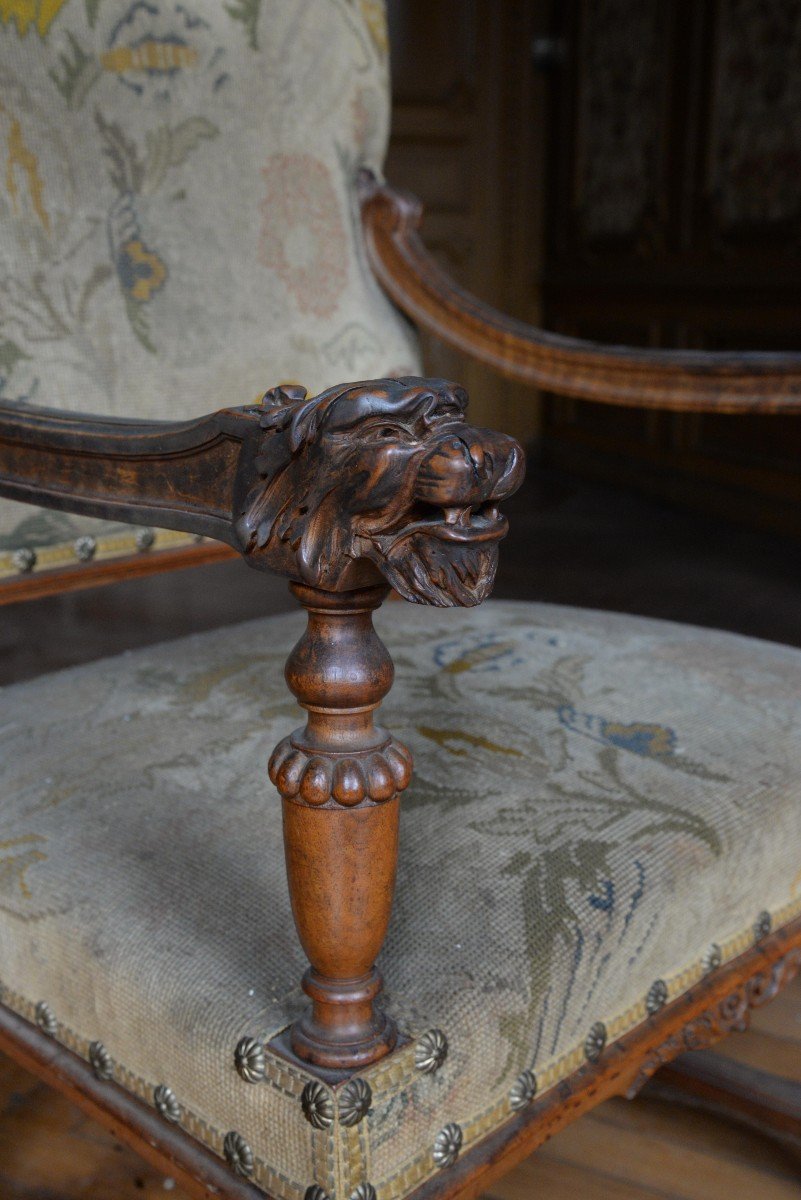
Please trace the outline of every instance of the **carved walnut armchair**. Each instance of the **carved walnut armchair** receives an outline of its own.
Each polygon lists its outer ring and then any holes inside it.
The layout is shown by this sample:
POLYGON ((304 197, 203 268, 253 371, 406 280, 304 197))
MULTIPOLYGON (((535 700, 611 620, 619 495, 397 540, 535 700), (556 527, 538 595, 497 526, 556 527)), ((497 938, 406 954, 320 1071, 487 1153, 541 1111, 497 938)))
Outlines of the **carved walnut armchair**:
POLYGON ((490 591, 505 521, 497 506, 520 484, 523 456, 512 438, 469 426, 459 386, 420 378, 414 337, 369 270, 410 317, 516 376, 603 401, 701 407, 801 406, 797 357, 651 354, 588 346, 513 324, 457 290, 429 261, 414 230, 415 207, 378 184, 388 112, 383 11, 375 0, 10 2, 0 7, 0 127, 8 163, 2 205, 0 479, 7 599, 206 558, 227 544, 255 568, 285 575, 307 615, 290 614, 121 656, 5 689, 0 695, 0 1048, 57 1086, 197 1196, 354 1200, 475 1194, 560 1126, 612 1093, 634 1091, 665 1061, 742 1026, 801 963, 799 652, 663 622, 534 604, 480 603, 490 591), (376 614, 390 587, 408 601, 376 614), (383 699, 388 732, 373 719, 383 699))

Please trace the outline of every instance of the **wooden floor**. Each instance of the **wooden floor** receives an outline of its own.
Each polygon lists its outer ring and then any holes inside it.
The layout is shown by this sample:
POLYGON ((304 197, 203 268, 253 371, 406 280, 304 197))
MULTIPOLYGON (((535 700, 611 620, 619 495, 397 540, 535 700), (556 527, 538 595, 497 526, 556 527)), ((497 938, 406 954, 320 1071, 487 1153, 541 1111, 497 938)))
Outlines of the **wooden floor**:
MULTIPOLYGON (((491 1196, 502 1200, 801 1200, 801 1155, 730 1124, 696 1112, 645 1097, 633 1102, 614 1099, 559 1134, 493 1188, 491 1196)), ((0 1059, 0 1200, 153 1200, 157 1197, 185 1200, 182 1192, 139 1160, 60 1097, 8 1062, 0 1059)), ((801 1081, 801 978, 783 995, 756 1016, 752 1032, 730 1038, 721 1051, 801 1081)))

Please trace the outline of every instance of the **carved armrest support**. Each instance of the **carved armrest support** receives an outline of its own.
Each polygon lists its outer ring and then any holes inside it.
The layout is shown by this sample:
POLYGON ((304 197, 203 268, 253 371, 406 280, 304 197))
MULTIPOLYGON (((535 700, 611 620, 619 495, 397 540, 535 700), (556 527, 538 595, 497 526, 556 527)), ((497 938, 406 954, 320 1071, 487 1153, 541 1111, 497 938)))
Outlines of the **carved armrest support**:
POLYGON ((293 592, 308 612, 308 627, 287 661, 286 680, 307 715, 306 724, 280 742, 269 763, 270 776, 282 796, 285 849, 291 900, 299 935, 311 965, 303 981, 313 1007, 291 1030, 289 1051, 324 1069, 357 1069, 392 1049, 398 1032, 374 1003, 381 983, 374 966, 389 920, 397 857, 399 796, 412 775, 410 751, 374 723, 374 713, 393 682, 392 660, 372 626, 372 613, 393 585, 407 600, 441 606, 478 604, 492 588, 500 543, 508 527, 497 507, 523 480, 523 454, 514 439, 467 424, 465 391, 443 380, 410 378, 349 384, 309 398, 301 388, 275 388, 259 406, 221 411, 198 421, 178 424, 110 421, 0 404, 0 495, 102 517, 159 525, 222 539, 239 550, 249 565, 290 577, 293 592))
POLYGON ((801 353, 735 352, 645 349, 603 344, 556 334, 509 317, 460 287, 427 251, 419 235, 423 209, 416 197, 381 184, 367 171, 360 181, 363 228, 372 269, 389 296, 417 325, 426 328, 443 341, 493 367, 507 377, 572 397, 625 406, 711 412, 801 412, 801 353))

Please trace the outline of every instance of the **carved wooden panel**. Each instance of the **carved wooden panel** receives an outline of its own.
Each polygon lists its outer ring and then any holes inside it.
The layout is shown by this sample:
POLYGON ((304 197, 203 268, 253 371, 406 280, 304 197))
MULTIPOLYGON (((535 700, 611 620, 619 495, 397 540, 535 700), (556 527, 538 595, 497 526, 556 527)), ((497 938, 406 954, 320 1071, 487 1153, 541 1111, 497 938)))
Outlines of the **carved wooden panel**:
MULTIPOLYGON (((667 347, 798 350, 801 346, 801 312, 797 284, 801 246, 801 8, 800 0, 699 0, 665 5, 656 0, 569 0, 555 9, 556 30, 566 49, 564 65, 551 73, 551 121, 543 300, 545 327, 594 339, 667 347)), ((700 507, 801 533, 801 422, 795 418, 633 415, 550 400, 545 413, 545 455, 562 466, 643 488, 700 507)))

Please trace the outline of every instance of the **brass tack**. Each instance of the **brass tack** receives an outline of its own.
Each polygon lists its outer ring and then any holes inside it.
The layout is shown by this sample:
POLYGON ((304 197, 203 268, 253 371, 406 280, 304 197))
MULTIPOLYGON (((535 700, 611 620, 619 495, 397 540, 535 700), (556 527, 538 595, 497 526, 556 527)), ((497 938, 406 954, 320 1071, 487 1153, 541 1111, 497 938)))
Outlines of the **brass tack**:
POLYGON ((343 1126, 352 1127, 358 1124, 368 1113, 372 1099, 372 1091, 370 1085, 363 1078, 354 1078, 344 1085, 339 1095, 338 1106, 340 1121, 343 1126))
POLYGON ((239 1040, 235 1048, 234 1056, 235 1068, 242 1079, 247 1083, 255 1084, 263 1080, 265 1076, 265 1051, 262 1043, 254 1038, 246 1036, 239 1040))
POLYGON ((254 1174, 254 1157, 251 1148, 239 1132, 231 1131, 225 1135, 223 1148, 225 1157, 229 1165, 238 1176, 249 1177, 254 1174))
POLYGON ((716 943, 711 943, 704 955, 702 959, 702 968, 706 974, 710 973, 720 967, 722 960, 722 952, 720 946, 716 943))
POLYGON ((175 1123, 179 1121, 181 1112, 179 1103, 172 1089, 161 1083, 154 1090, 154 1105, 161 1116, 170 1123, 175 1123))
POLYGON ((306 1084, 301 1095, 301 1103, 304 1115, 313 1128, 320 1129, 328 1128, 333 1124, 334 1116, 334 1104, 330 1093, 320 1082, 312 1080, 306 1084))
POLYGON ((97 1078, 103 1080, 111 1079, 113 1075, 114 1065, 113 1059, 103 1044, 99 1041, 94 1041, 89 1045, 88 1054, 90 1063, 97 1078))
POLYGON ((759 913, 753 928, 754 936, 756 942, 760 942, 770 934, 772 927, 772 919, 771 915, 766 909, 759 913))
POLYGON ((76 539, 73 546, 75 554, 79 561, 84 562, 91 561, 95 554, 97 547, 97 543, 95 538, 87 534, 76 539))
POLYGON ((38 1026, 45 1034, 52 1037, 56 1034, 58 1027, 58 1023, 54 1013, 46 1002, 41 1001, 36 1005, 35 1014, 35 1019, 38 1026))
POLYGON ((599 1021, 593 1024, 585 1040, 584 1047, 585 1056, 590 1063, 597 1063, 599 1060, 605 1048, 607 1039, 607 1032, 605 1024, 599 1021))
POLYGON ((455 1123, 449 1123, 435 1136, 433 1151, 433 1159, 437 1166, 444 1169, 454 1165, 458 1157, 463 1141, 463 1134, 460 1126, 455 1123))
POLYGON ((666 1003, 668 998, 668 989, 665 981, 661 979, 657 979, 650 987, 646 997, 646 1008, 649 1015, 654 1015, 662 1009, 666 1003))
POLYGON ((514 1110, 519 1110, 527 1106, 537 1093, 537 1078, 531 1070, 525 1069, 518 1077, 510 1090, 509 1097, 510 1107, 514 1110))
POLYGON ((415 1051, 415 1065, 418 1070, 424 1073, 435 1073, 443 1064, 448 1054, 448 1042, 444 1033, 438 1029, 432 1029, 423 1035, 418 1042, 415 1051))

